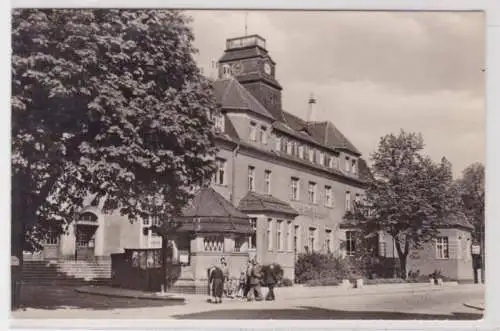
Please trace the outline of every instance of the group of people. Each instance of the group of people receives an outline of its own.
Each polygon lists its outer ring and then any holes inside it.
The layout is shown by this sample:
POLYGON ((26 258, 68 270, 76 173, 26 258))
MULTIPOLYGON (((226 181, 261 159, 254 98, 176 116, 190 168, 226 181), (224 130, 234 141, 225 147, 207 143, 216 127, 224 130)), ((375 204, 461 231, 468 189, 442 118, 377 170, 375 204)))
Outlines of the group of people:
POLYGON ((268 266, 264 270, 254 257, 247 262, 246 270, 242 271, 236 283, 231 279, 228 265, 223 256, 220 261, 220 265, 212 265, 208 271, 208 290, 211 297, 211 302, 216 303, 222 303, 222 297, 234 298, 235 296, 239 298, 245 298, 249 301, 263 301, 261 285, 263 284, 268 287, 268 291, 265 300, 271 301, 275 300, 274 288, 278 280, 272 264, 268 266))

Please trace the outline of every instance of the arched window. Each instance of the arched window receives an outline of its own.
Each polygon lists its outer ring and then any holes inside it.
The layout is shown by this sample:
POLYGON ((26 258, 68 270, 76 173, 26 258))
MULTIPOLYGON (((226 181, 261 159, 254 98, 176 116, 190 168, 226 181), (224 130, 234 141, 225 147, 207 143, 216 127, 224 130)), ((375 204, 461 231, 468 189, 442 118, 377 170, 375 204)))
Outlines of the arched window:
POLYGON ((98 223, 97 222, 97 215, 93 214, 95 213, 87 212, 85 212, 81 214, 78 220, 84 222, 98 223))

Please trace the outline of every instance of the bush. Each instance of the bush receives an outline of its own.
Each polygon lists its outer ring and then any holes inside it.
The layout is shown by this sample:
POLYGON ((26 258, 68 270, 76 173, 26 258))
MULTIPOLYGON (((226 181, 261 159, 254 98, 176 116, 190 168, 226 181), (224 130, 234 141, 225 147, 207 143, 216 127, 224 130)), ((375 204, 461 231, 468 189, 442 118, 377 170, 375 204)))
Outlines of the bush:
POLYGON ((347 260, 333 255, 334 254, 323 254, 315 252, 310 253, 305 253, 299 254, 295 267, 295 281, 300 284, 304 284, 311 280, 333 279, 337 280, 347 278, 350 272, 350 269, 347 260))
POLYGON ((289 287, 293 286, 293 281, 288 278, 284 278, 278 283, 278 287, 289 287))
POLYGON ((364 281, 364 284, 367 285, 389 284, 393 284, 406 283, 406 281, 400 278, 381 278, 377 279, 368 279, 364 281))
POLYGON ((319 279, 314 279, 307 281, 305 285, 313 287, 318 286, 335 286, 339 285, 340 282, 335 278, 323 278, 319 279))

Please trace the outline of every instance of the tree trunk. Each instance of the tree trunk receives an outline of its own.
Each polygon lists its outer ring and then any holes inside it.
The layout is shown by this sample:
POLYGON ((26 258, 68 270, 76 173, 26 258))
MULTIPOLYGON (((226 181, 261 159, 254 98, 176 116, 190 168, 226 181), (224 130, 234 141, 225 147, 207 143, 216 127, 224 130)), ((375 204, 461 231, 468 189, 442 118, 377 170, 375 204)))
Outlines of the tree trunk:
POLYGON ((401 244, 397 236, 392 236, 395 240, 395 244, 398 255, 400 266, 400 276, 403 280, 407 278, 407 273, 406 268, 407 258, 409 251, 409 241, 407 237, 405 237, 405 239, 404 252, 402 248, 401 244))
POLYGON ((162 247, 161 251, 162 269, 162 280, 163 290, 167 292, 167 287, 169 286, 169 282, 167 278, 168 275, 167 270, 167 254, 168 238, 167 234, 163 233, 162 236, 162 247))

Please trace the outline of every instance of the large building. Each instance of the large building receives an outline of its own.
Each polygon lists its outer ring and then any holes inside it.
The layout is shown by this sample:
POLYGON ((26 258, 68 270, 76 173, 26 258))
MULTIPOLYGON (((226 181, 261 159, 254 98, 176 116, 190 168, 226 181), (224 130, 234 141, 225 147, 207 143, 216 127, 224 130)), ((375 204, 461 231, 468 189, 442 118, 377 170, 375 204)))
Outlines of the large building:
MULTIPOLYGON (((186 225, 173 240, 174 258, 182 267, 177 284, 205 289, 206 268, 223 256, 228 260, 233 276, 237 276, 250 256, 262 263, 278 262, 284 267, 286 277, 293 279, 295 258, 298 253, 309 251, 334 252, 351 255, 355 248, 351 229, 342 225, 344 214, 362 194, 369 171, 359 151, 331 122, 314 122, 316 100, 312 97, 304 102, 304 107, 308 107, 308 119, 300 119, 282 108, 282 87, 276 76, 276 64, 268 53, 264 39, 256 35, 226 40, 226 50, 219 61, 219 77, 214 83, 215 94, 222 111, 214 116, 219 152, 216 160, 218 169, 211 188, 202 189, 185 212, 185 216, 197 220, 197 224, 186 225)), ((103 214, 97 205, 82 209, 81 217, 70 226, 68 233, 47 244, 43 253, 46 258, 73 258, 95 260, 109 260, 110 254, 122 252, 126 248, 159 248, 162 241, 151 232, 151 221, 130 223, 118 213, 103 214)), ((381 239, 381 246, 392 256, 392 242, 381 239)))

